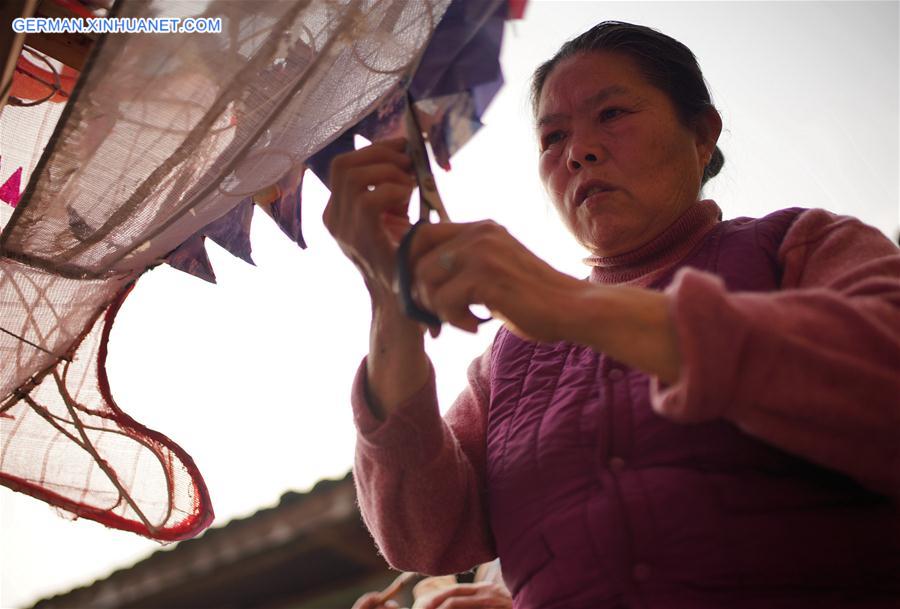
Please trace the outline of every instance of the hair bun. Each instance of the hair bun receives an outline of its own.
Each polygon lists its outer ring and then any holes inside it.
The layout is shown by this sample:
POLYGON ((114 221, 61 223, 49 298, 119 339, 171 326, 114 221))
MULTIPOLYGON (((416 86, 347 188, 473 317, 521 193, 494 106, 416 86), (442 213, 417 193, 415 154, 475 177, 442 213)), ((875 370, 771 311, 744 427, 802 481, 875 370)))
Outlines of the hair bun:
POLYGON ((712 155, 703 172, 702 183, 705 184, 710 179, 716 176, 721 170, 724 165, 725 160, 724 155, 719 147, 716 146, 712 155))

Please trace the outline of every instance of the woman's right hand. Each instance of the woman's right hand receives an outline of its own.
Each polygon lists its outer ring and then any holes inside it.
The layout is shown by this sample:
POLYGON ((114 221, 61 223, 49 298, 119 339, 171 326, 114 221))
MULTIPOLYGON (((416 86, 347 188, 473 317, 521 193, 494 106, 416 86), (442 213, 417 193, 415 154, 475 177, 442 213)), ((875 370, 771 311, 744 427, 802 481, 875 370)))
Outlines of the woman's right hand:
POLYGON ((381 141, 364 148, 337 156, 332 162, 330 173, 331 196, 323 214, 324 225, 334 237, 345 254, 359 269, 373 298, 393 299, 395 256, 400 241, 411 225, 408 216, 409 201, 416 183, 411 174, 412 163, 405 150, 407 140, 400 138, 381 141))

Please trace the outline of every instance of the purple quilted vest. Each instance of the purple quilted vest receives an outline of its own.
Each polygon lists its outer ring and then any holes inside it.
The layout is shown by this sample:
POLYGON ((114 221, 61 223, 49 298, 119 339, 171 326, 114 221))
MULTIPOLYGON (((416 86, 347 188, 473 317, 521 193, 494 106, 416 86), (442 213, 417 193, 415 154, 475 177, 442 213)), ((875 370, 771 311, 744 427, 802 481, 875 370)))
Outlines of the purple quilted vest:
MULTIPOLYGON (((524 341, 502 330, 496 339, 492 359, 487 469, 491 522, 504 574, 518 609, 604 609, 608 608, 713 609, 839 607, 900 607, 900 511, 887 499, 865 490, 850 479, 751 438, 726 421, 687 425, 672 423, 654 413, 649 403, 649 377, 589 348, 567 343, 541 344, 524 341)), ((679 266, 692 266, 721 275, 730 291, 773 291, 780 285, 777 249, 799 209, 780 211, 761 219, 738 219, 719 223, 679 266)), ((662 290, 672 279, 674 269, 651 287, 662 290)))

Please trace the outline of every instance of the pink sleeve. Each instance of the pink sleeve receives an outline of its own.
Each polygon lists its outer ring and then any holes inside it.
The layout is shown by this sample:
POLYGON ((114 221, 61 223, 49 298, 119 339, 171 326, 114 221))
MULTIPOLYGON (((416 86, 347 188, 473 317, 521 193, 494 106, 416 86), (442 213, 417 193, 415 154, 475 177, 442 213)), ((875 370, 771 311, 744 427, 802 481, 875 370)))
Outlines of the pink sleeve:
POLYGON ((804 211, 787 232, 778 254, 783 273, 781 291, 770 293, 729 293, 717 276, 691 269, 681 270, 668 290, 684 366, 679 381, 665 389, 652 382, 651 394, 654 407, 663 416, 682 422, 703 421, 718 417, 730 419, 746 432, 783 449, 849 475, 873 489, 900 497, 900 251, 878 231, 853 218, 836 216, 823 210, 804 211))
POLYGON ((469 384, 442 420, 438 409, 433 368, 427 384, 384 421, 374 417, 366 401, 366 364, 364 360, 353 382, 352 403, 358 434, 354 474, 362 516, 388 563, 396 569, 432 574, 445 574, 465 571, 496 556, 486 513, 485 455, 489 384, 490 348, 473 362, 468 371, 469 384))

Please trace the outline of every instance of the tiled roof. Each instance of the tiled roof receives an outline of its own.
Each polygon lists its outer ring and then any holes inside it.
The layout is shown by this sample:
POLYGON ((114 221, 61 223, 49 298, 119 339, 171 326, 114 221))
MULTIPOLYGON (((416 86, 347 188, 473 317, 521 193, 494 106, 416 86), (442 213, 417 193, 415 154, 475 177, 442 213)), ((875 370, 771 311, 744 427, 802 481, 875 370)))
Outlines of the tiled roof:
POLYGON ((349 472, 343 479, 319 481, 308 493, 286 492, 275 507, 261 509, 251 515, 208 530, 200 537, 180 542, 171 549, 162 549, 129 567, 121 569, 88 585, 37 602, 33 609, 156 607, 264 607, 289 597, 302 604, 303 599, 355 585, 362 579, 379 574, 390 576, 359 516, 352 479, 349 472))

